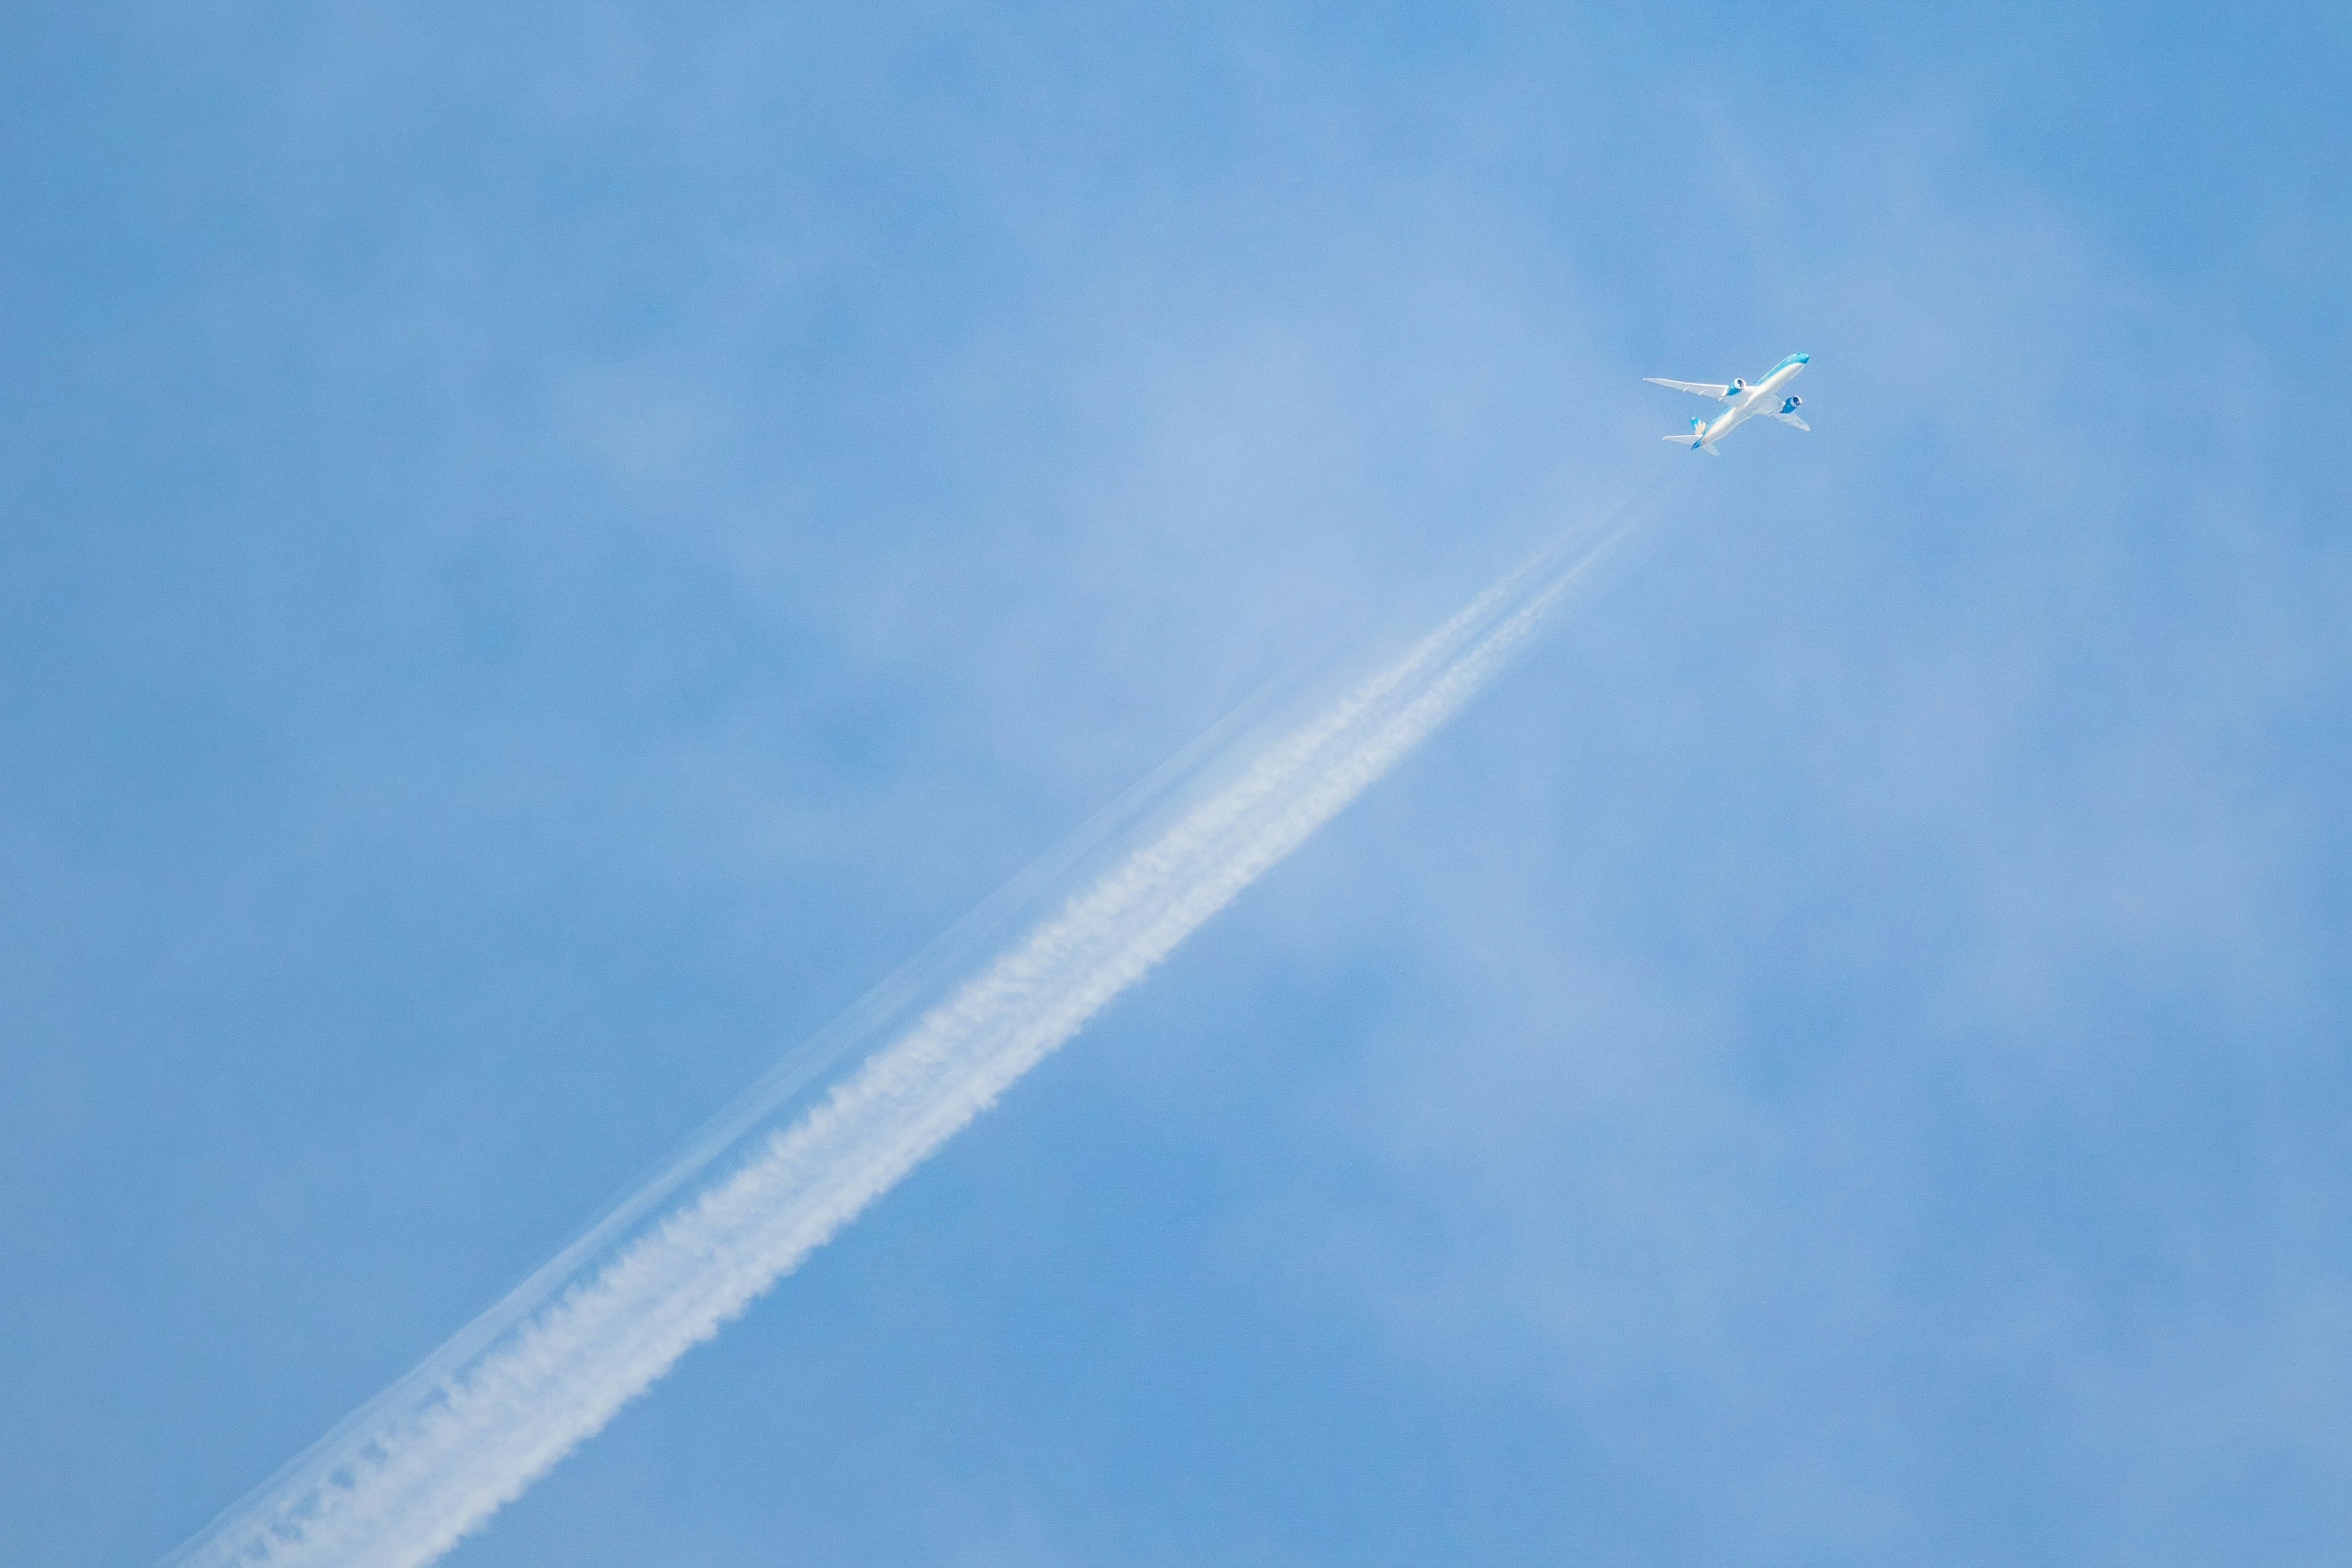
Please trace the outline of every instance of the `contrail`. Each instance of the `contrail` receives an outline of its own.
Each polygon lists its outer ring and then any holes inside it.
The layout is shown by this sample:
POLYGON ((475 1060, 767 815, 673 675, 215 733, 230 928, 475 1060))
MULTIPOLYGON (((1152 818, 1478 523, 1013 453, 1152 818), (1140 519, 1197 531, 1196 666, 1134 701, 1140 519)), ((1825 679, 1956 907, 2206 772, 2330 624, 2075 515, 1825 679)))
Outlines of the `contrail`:
POLYGON ((946 985, 903 973, 773 1075, 606 1220, 430 1359, 164 1561, 169 1568, 415 1568, 438 1557, 530 1484, 991 1104, 1001 1093, 1462 709, 1558 610, 1627 564, 1643 509, 1630 509, 1612 528, 1554 547, 1497 584, 1389 666, 1253 752, 1229 745, 1193 770, 1181 801, 1088 848, 1102 868, 1087 880, 1074 851, 1042 884, 1077 889, 977 966, 952 944, 931 966, 961 965, 946 985), (877 1040, 878 1046, 814 1096, 803 1092, 829 1062, 877 1040))

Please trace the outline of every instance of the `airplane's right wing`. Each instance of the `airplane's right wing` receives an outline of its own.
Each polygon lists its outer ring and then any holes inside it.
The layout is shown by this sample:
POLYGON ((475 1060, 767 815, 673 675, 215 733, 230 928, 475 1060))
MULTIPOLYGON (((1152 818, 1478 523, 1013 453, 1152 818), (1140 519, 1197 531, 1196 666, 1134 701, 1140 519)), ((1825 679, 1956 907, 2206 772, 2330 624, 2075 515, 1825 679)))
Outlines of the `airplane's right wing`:
POLYGON ((1697 384, 1658 378, 1643 378, 1649 383, 1709 397, 1719 402, 1728 402, 1731 395, 1731 387, 1723 384, 1697 384))

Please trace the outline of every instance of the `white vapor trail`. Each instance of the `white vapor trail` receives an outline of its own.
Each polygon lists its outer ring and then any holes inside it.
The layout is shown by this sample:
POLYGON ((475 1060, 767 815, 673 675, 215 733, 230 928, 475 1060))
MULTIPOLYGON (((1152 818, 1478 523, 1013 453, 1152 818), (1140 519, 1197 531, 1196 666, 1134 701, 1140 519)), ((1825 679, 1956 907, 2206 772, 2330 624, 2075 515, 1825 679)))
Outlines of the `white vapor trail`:
POLYGON ((1597 584, 1599 570, 1639 528, 1629 521, 1592 543, 1551 552, 1502 581, 1389 666, 1273 742, 1120 857, 786 1122, 741 1119, 723 1148, 691 1154, 485 1319, 165 1561, 173 1568, 417 1568, 439 1556, 527 1487, 995 1100, 1001 1093, 1458 711, 1565 602, 1597 584))

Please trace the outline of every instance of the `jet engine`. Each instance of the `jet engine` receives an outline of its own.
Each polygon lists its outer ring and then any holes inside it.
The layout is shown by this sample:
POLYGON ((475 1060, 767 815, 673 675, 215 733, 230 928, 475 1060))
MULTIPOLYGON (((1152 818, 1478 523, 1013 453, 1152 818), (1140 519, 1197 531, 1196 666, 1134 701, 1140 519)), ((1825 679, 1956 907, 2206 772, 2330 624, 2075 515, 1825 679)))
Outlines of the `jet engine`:
POLYGON ((1736 378, 1731 384, 1731 390, 1736 393, 1746 390, 1746 384, 1743 378, 1736 378))
POLYGON ((1780 410, 1783 415, 1794 412, 1801 404, 1801 397, 1794 395, 1790 395, 1785 400, 1780 410))

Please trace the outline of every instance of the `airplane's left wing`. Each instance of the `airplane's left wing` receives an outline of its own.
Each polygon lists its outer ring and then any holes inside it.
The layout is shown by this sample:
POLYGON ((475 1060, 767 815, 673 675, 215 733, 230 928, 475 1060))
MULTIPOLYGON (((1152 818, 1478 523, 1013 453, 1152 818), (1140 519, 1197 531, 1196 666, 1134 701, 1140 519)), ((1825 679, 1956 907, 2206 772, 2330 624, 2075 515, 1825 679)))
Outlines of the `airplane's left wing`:
POLYGON ((1725 384, 1696 384, 1660 378, 1643 378, 1649 383, 1709 397, 1719 402, 1728 402, 1732 389, 1725 384))

